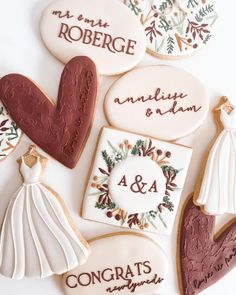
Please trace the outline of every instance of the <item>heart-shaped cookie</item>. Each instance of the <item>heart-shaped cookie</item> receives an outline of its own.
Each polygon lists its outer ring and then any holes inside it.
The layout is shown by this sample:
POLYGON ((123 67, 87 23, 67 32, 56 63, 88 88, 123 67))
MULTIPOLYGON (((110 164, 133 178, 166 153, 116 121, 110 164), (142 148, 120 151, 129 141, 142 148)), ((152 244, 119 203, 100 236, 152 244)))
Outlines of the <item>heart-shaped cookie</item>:
POLYGON ((4 77, 0 80, 0 96, 3 103, 11 116, 21 129, 42 149, 64 165, 70 168, 74 168, 79 158, 87 139, 92 123, 94 111, 96 103, 97 89, 97 78, 96 67, 92 60, 87 57, 75 57, 66 65, 62 74, 59 88, 57 104, 56 106, 34 83, 24 76, 17 74, 11 74, 4 77))
POLYGON ((214 284, 236 266, 236 224, 235 220, 216 237, 214 235, 215 217, 203 213, 200 209, 201 208, 194 205, 192 197, 191 197, 183 211, 183 218, 180 225, 179 244, 179 254, 180 270, 182 285, 182 294, 187 295, 192 295, 197 294, 214 284))

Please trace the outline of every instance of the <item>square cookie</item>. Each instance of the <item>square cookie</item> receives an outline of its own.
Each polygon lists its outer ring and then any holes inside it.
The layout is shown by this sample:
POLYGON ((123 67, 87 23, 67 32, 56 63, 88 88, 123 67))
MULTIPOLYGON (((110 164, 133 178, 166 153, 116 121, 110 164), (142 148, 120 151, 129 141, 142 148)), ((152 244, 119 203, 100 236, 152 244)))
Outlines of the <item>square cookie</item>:
POLYGON ((86 219, 121 227, 169 235, 172 230, 192 154, 192 149, 187 147, 182 146, 111 128, 103 128, 100 137, 93 166, 84 199, 82 217, 86 219))

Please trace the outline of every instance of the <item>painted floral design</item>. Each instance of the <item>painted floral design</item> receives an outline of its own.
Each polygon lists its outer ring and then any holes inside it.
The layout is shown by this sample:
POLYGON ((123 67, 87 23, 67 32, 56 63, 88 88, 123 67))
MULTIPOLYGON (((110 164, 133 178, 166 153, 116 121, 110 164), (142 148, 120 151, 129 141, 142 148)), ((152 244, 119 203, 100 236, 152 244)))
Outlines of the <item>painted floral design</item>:
POLYGON ((129 228, 137 227, 141 230, 147 229, 150 226, 156 229, 156 226, 154 222, 156 218, 159 218, 166 229, 167 225, 162 217, 163 210, 169 210, 171 213, 174 209, 174 206, 171 200, 173 192, 178 188, 175 182, 176 177, 179 171, 170 165, 169 161, 172 155, 170 151, 164 151, 154 145, 151 139, 145 141, 140 139, 135 144, 131 144, 128 140, 125 140, 117 146, 113 145, 110 141, 107 142, 113 153, 108 154, 107 150, 102 150, 101 154, 104 162, 104 166, 98 168, 99 174, 94 176, 91 186, 95 191, 89 195, 98 197, 94 206, 99 210, 103 210, 107 217, 108 218, 114 218, 122 225, 127 224, 129 228), (111 173, 116 164, 131 156, 149 157, 161 167, 166 180, 166 190, 161 203, 157 206, 156 210, 144 213, 140 213, 130 214, 118 207, 116 205, 112 200, 109 190, 108 182, 111 173))
POLYGON ((5 109, 1 103, 0 104, 0 160, 4 159, 6 157, 13 151, 19 140, 21 135, 21 131, 11 119, 7 113, 5 109))
POLYGON ((212 33, 212 28, 218 17, 213 2, 206 0, 186 0, 182 1, 168 0, 155 1, 141 0, 122 0, 136 16, 139 17, 144 27, 148 42, 148 49, 152 52, 162 55, 175 56, 180 56, 190 54, 204 45, 211 39, 212 33))

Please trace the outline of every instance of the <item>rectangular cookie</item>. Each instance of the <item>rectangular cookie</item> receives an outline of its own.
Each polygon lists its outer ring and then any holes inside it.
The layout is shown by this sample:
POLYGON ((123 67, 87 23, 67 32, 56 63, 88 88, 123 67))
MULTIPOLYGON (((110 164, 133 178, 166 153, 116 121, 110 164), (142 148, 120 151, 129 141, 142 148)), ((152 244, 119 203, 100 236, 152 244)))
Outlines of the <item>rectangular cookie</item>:
POLYGON ((175 218, 178 208, 188 169, 192 154, 191 148, 158 140, 127 132, 105 127, 102 129, 91 174, 85 194, 83 204, 82 217, 86 219, 121 227, 144 231, 155 232, 153 233, 170 235, 172 230, 175 218))

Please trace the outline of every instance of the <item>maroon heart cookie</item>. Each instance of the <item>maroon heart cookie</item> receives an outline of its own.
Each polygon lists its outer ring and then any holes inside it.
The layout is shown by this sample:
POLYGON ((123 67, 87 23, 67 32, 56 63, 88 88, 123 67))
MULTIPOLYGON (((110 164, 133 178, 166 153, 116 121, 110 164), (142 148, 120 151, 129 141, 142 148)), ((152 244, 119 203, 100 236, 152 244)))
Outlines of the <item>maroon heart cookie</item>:
POLYGON ((180 224, 179 243, 179 256, 182 294, 187 295, 192 295, 197 294, 215 283, 236 266, 236 222, 235 220, 216 238, 214 237, 215 217, 204 214, 193 202, 192 196, 184 209, 182 220, 180 224))
POLYGON ((67 63, 62 74, 59 88, 57 106, 29 79, 19 74, 11 74, 4 77, 0 80, 0 96, 4 105, 13 119, 23 131, 27 135, 42 149, 64 165, 70 168, 74 168, 79 158, 85 144, 91 128, 96 103, 97 89, 97 76, 96 67, 92 60, 87 57, 76 57, 67 63))

